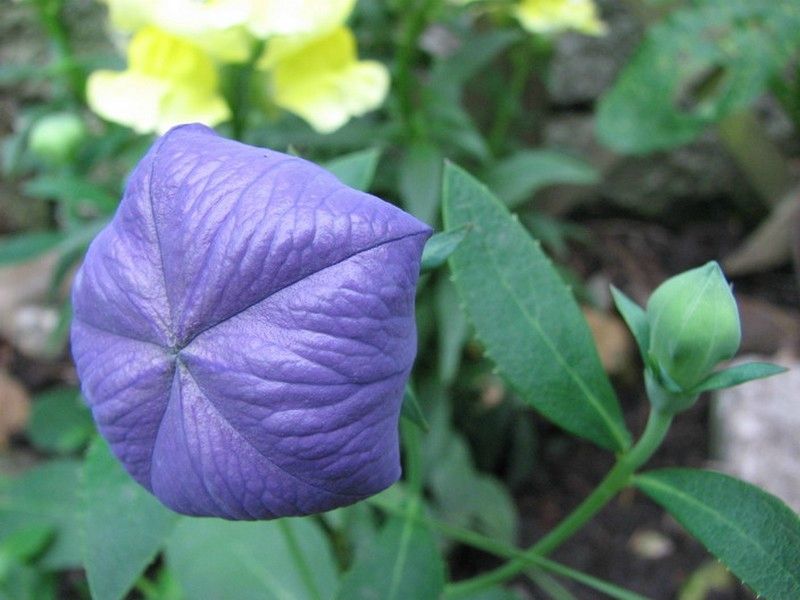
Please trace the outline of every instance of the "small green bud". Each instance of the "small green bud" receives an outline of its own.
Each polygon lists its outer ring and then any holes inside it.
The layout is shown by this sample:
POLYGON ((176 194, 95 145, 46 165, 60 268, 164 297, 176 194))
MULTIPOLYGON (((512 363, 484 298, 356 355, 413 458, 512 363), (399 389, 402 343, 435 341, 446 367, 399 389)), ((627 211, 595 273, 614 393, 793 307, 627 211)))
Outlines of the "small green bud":
POLYGON ((63 164, 72 160, 75 152, 86 136, 86 128, 81 118, 73 113, 61 112, 45 116, 37 121, 31 130, 29 138, 29 146, 33 153, 46 162, 54 164, 63 164))
POLYGON ((729 285, 717 263, 712 261, 703 266, 683 273, 669 279, 656 289, 648 301, 646 312, 649 325, 649 358, 657 366, 656 373, 660 371, 669 379, 669 387, 677 386, 679 390, 690 391, 703 381, 719 362, 733 357, 741 343, 741 331, 737 306, 729 285))

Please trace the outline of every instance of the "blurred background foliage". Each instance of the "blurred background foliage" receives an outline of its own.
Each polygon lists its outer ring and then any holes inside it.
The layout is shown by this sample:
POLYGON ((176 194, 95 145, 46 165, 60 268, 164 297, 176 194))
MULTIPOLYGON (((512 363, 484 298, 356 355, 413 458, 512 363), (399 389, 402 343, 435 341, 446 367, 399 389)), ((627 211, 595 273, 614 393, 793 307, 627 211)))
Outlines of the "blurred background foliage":
MULTIPOLYGON (((612 311, 606 285, 612 280, 641 302, 665 275, 716 258, 737 281, 745 328, 745 349, 770 355, 799 343, 798 290, 791 260, 799 255, 800 192, 796 159, 800 150, 800 3, 793 0, 545 0, 365 0, 303 5, 264 0, 257 15, 235 0, 201 3, 146 0, 0 0, 0 129, 3 135, 0 216, 0 445, 7 447, 0 470, 0 598, 122 597, 134 586, 136 598, 251 598, 239 589, 279 589, 288 597, 304 597, 307 582, 285 541, 293 538, 308 551, 320 597, 344 597, 370 567, 359 561, 379 547, 389 553, 402 521, 390 516, 403 505, 403 482, 376 501, 285 524, 239 524, 173 518, 126 478, 95 434, 68 358, 69 280, 91 239, 114 214, 127 174, 158 134, 179 122, 203 120, 225 136, 303 156, 326 165, 344 181, 396 203, 439 230, 443 165, 446 158, 471 170, 501 199, 553 258, 584 309, 606 370, 615 376, 628 421, 641 426, 643 401, 631 341, 612 311), (276 561, 241 567, 244 557, 268 556, 276 561), (126 518, 131 502, 142 508, 126 518)), ((445 268, 423 275, 418 296, 419 354, 413 385, 428 429, 421 439, 425 513, 513 545, 539 534, 576 502, 610 463, 542 421, 498 377, 473 334, 445 268)), ((577 565, 656 597, 702 598, 712 586, 726 589, 729 597, 749 597, 675 531, 659 532, 644 508, 605 515, 610 522, 630 520, 620 549, 599 560, 610 535, 594 529, 595 540, 565 550, 577 565), (673 556, 661 569, 650 569, 651 552, 673 556), (640 562, 625 575, 624 548, 640 562)), ((470 575, 493 560, 440 537, 452 578, 470 575)), ((487 598, 528 597, 529 589, 556 598, 587 597, 539 572, 532 585, 481 596, 487 598)), ((705 414, 695 413, 696 428, 684 431, 691 444, 674 452, 696 464, 707 459, 705 414)), ((427 555, 423 530, 409 570, 435 581, 442 558, 427 555)))

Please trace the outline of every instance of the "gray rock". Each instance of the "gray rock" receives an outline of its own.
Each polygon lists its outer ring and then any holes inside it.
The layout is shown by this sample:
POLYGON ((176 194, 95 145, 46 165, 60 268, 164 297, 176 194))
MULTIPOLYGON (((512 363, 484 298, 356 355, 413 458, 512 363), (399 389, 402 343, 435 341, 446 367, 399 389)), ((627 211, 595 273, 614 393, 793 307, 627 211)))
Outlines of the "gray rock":
MULTIPOLYGON (((717 392, 714 397, 712 407, 712 424, 714 436, 714 452, 718 462, 714 466, 725 472, 759 486, 782 499, 795 511, 800 512, 800 406, 800 362, 796 359, 775 360, 790 370, 786 373, 717 392)), ((764 357, 748 357, 747 360, 764 360, 764 357)))

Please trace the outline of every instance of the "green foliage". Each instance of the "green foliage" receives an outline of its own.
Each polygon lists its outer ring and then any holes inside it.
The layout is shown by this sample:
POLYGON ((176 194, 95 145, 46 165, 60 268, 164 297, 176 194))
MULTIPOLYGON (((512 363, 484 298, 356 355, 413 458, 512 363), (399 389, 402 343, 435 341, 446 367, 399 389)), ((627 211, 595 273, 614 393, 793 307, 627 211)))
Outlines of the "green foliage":
POLYGON ((432 236, 427 242, 422 255, 421 266, 421 271, 429 271, 437 268, 443 265, 467 235, 469 228, 465 226, 454 230, 438 233, 432 236))
POLYGON ((341 181, 347 185, 363 191, 368 190, 372 184, 381 152, 378 148, 367 149, 339 157, 329 162, 324 166, 333 173, 341 181))
POLYGON ((404 519, 392 517, 375 540, 370 553, 361 558, 344 577, 337 596, 338 600, 399 600, 410 598, 425 600, 434 600, 440 597, 444 587, 445 578, 444 565, 432 534, 425 526, 409 518, 404 519))
POLYGON ((484 180, 490 189, 510 208, 519 206, 534 196, 539 190, 552 185, 563 184, 586 185, 598 183, 601 177, 596 169, 581 160, 559 152, 548 150, 523 150, 512 155, 491 166, 484 175, 484 180))
POLYGON ((428 425, 424 415, 420 407, 413 388, 410 382, 406 384, 401 409, 401 416, 407 419, 419 427, 423 430, 428 430, 428 425))
POLYGON ((800 596, 800 518, 781 501, 756 487, 720 473, 688 469, 665 469, 645 473, 635 478, 636 486, 661 505, 697 538, 733 572, 759 595, 776 600, 789 600, 800 596))
POLYGON ((228 600, 282 600, 290 598, 306 598, 322 600, 332 597, 338 585, 336 564, 328 542, 321 529, 312 518, 257 522, 235 522, 212 519, 181 518, 167 544, 166 555, 168 567, 172 570, 187 598, 224 598, 228 600), (316 595, 310 591, 310 587, 316 590, 316 595))
POLYGON ((56 247, 64 238, 63 234, 59 232, 30 232, 4 238, 0 238, 0 265, 23 262, 37 257, 56 247))
POLYGON ((84 521, 84 564, 90 589, 94 598, 106 600, 122 599, 157 555, 175 524, 178 515, 168 510, 127 474, 101 438, 96 438, 88 451, 84 467, 85 510, 84 521))
POLYGON ((748 106, 765 91, 773 78, 779 76, 800 42, 800 6, 794 2, 778 2, 771 0, 697 0, 685 8, 677 10, 647 32, 644 42, 601 103, 598 112, 597 131, 603 142, 617 151, 627 153, 644 153, 672 148, 693 140, 709 125, 748 106))
POLYGON ((616 398, 601 365, 589 330, 572 295, 538 245, 486 188, 458 167, 449 164, 445 172, 443 199, 445 225, 449 229, 470 225, 472 229, 449 260, 456 286, 479 338, 501 373, 525 401, 558 425, 605 448, 617 450, 627 447, 630 441, 616 398))
POLYGON ((55 532, 53 541, 36 563, 44 569, 57 569, 74 568, 82 566, 81 545, 81 525, 80 462, 72 460, 55 460, 46 463, 0 486, 0 539, 28 527, 48 527, 55 532))
POLYGON ((443 158, 441 150, 435 145, 428 142, 413 142, 407 148, 399 166, 398 189, 404 208, 422 221, 431 225, 435 225, 440 211, 440 199, 443 158))
POLYGON ((752 362, 731 367, 712 374, 707 378, 697 387, 693 391, 698 393, 707 391, 732 387, 746 382, 771 376, 786 372, 787 369, 780 366, 769 363, 752 362))
POLYGON ((56 388, 36 396, 27 429, 27 435, 33 445, 42 450, 59 454, 67 454, 81 449, 87 444, 95 430, 91 415, 78 390, 71 388, 56 388))

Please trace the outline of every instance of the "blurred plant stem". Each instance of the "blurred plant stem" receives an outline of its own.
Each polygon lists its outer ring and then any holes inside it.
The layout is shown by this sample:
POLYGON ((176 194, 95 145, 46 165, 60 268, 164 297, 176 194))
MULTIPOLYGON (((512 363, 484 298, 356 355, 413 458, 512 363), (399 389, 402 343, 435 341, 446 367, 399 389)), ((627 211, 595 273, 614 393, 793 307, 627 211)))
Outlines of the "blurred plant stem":
POLYGON ((285 539, 287 546, 295 564, 298 566, 302 580, 309 593, 309 597, 313 600, 322 600, 322 596, 317 586, 311 567, 307 561, 305 555, 289 522, 286 518, 277 519, 277 523, 285 539))
POLYGON ((248 120, 251 102, 252 90, 252 81, 256 63, 262 54, 266 45, 261 41, 254 46, 248 61, 242 64, 230 65, 230 78, 228 92, 228 99, 231 109, 231 123, 232 135, 235 140, 242 141, 248 127, 248 120))
POLYGON ((552 53, 552 46, 549 40, 533 36, 526 36, 512 48, 509 53, 511 72, 506 92, 498 100, 498 105, 488 137, 488 142, 492 153, 496 156, 501 155, 506 147, 506 143, 510 127, 522 110, 524 93, 531 74, 535 71, 543 72, 552 53))
POLYGON ((743 111, 724 118, 718 125, 718 132, 725 146, 745 175, 753 188, 769 207, 779 203, 791 186, 792 179, 788 162, 780 151, 766 134, 762 125, 752 111, 743 111))
POLYGON ((467 580, 449 585, 447 591, 447 598, 461 598, 504 582, 524 570, 533 559, 549 554, 581 528, 609 502, 616 494, 629 485, 632 476, 652 455, 661 444, 672 422, 672 416, 657 410, 652 410, 645 430, 638 442, 628 451, 619 456, 615 465, 593 492, 557 526, 553 530, 524 552, 524 557, 519 557, 492 571, 467 580))
POLYGON ((405 454, 405 466, 406 480, 408 484, 410 492, 416 496, 421 495, 423 486, 423 479, 421 449, 419 431, 418 426, 405 418, 401 424, 401 432, 405 454))
POLYGON ((53 53, 59 66, 58 72, 61 74, 66 95, 74 104, 82 104, 84 95, 84 76, 74 56, 62 13, 63 5, 63 0, 35 0, 34 4, 39 21, 46 32, 52 45, 53 53))
POLYGON ((393 71, 395 83, 397 110, 403 133, 408 140, 425 139, 427 136, 427 129, 422 121, 420 111, 416 111, 414 90, 416 86, 413 70, 416 63, 419 49, 419 39, 426 27, 432 10, 436 4, 436 0, 401 0, 398 4, 398 9, 402 16, 404 25, 401 40, 394 60, 393 71))
MULTIPOLYGON (((422 514, 416 514, 411 518, 436 530, 448 538, 496 556, 509 559, 518 559, 525 562, 527 567, 535 570, 529 576, 540 585, 547 586, 554 584, 541 576, 546 572, 575 581, 619 600, 647 600, 646 598, 605 581, 536 554, 508 546, 492 538, 463 527, 456 526, 422 514)), ((382 511, 395 516, 408 517, 409 513, 418 512, 414 509, 399 507, 389 502, 385 502, 378 498, 372 498, 367 501, 382 511)), ((410 504, 419 504, 412 497, 410 504)), ((447 598, 451 597, 448 591, 447 598)))

